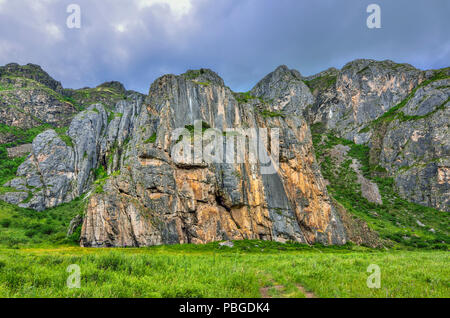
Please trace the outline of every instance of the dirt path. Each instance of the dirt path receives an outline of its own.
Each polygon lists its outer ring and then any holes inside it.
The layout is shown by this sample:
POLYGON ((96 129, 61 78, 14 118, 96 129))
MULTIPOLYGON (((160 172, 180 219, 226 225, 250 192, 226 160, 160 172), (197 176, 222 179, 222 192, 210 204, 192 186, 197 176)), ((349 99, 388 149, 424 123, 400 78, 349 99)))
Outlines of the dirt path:
POLYGON ((276 288, 274 289, 280 290, 284 288, 284 286, 280 285, 276 285, 278 286, 265 287, 261 288, 260 291, 262 298, 271 298, 273 297, 269 296, 269 293, 268 293, 271 288, 276 288))
POLYGON ((319 298, 312 292, 305 291, 307 290, 302 286, 298 284, 295 286, 304 294, 306 298, 319 298))
MULTIPOLYGON (((266 287, 260 288, 260 291, 262 298, 272 298, 269 294, 269 290, 272 288, 274 288, 279 291, 283 289, 285 287, 282 285, 275 285, 277 286, 266 287)), ((306 299, 307 298, 311 299, 314 298, 318 298, 313 292, 309 292, 302 286, 298 284, 296 284, 296 286, 300 292, 304 294, 306 299)))

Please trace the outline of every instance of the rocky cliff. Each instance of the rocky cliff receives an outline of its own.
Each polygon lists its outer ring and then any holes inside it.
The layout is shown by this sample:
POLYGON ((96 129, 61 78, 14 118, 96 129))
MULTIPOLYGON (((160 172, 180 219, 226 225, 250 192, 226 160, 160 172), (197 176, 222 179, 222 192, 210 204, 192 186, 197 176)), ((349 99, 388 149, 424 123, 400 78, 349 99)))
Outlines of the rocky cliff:
POLYGON ((63 89, 60 83, 54 80, 44 71, 39 66, 30 64, 25 66, 20 66, 16 64, 9 64, 0 68, 0 124, 4 128, 12 127, 16 130, 10 129, 0 129, 0 144, 15 142, 18 138, 18 132, 24 134, 24 132, 30 129, 47 124, 56 127, 62 127, 69 124, 73 115, 78 111, 75 106, 63 98, 61 94, 63 89))
MULTIPOLYGON (((307 243, 344 244, 348 239, 359 244, 378 246, 377 237, 362 220, 355 221, 343 207, 331 198, 315 155, 310 127, 320 125, 328 135, 326 151, 320 151, 322 166, 324 158, 329 158, 348 168, 363 198, 375 206, 384 204, 376 183, 367 178, 371 176, 394 177, 397 192, 410 201, 448 211, 449 204, 448 139, 448 106, 449 78, 448 69, 424 72, 407 65, 387 61, 357 60, 346 65, 342 70, 330 69, 314 76, 304 77, 297 71, 281 66, 261 80, 249 93, 233 93, 215 72, 205 69, 189 71, 181 75, 164 75, 151 85, 148 95, 128 91, 118 82, 108 82, 93 89, 67 90, 44 76, 21 75, 14 81, 33 81, 33 85, 44 85, 74 109, 51 129, 40 133, 33 141, 30 154, 17 170, 17 175, 3 186, 8 189, 0 198, 10 203, 39 211, 56 206, 82 196, 87 201, 81 233, 81 245, 98 247, 133 246, 184 243, 204 243, 221 240, 258 239, 307 243), (353 155, 353 148, 333 144, 332 135, 368 146, 370 150, 370 173, 363 171, 361 157, 353 155)), ((327 171, 331 179, 340 180, 341 174, 327 171)), ((66 107, 53 104, 60 112, 66 107)), ((7 86, 15 95, 22 93, 7 86)))
MULTIPOLYGON (((342 225, 331 203, 315 160, 308 125, 297 110, 288 110, 281 116, 264 116, 276 110, 285 110, 278 100, 266 102, 263 97, 272 93, 261 83, 254 89, 260 91, 260 99, 253 95, 247 99, 233 94, 216 74, 208 70, 202 70, 198 73, 189 72, 181 76, 166 75, 157 80, 152 86, 146 100, 135 104, 130 121, 127 116, 121 116, 116 136, 122 138, 130 138, 123 152, 110 152, 110 177, 100 182, 99 187, 89 200, 80 242, 84 246, 139 246, 178 243, 205 243, 218 240, 263 239, 282 241, 290 240, 305 243, 344 244, 345 237, 342 225), (172 131, 177 128, 192 126, 200 122, 200 128, 209 127, 216 129, 221 133, 231 128, 250 127, 279 127, 281 131, 280 141, 282 157, 278 171, 272 174, 264 174, 260 163, 251 163, 248 157, 242 163, 206 163, 204 158, 195 163, 177 162, 171 155, 171 150, 178 141, 172 137, 172 131)), ((234 146, 228 139, 224 144, 227 153, 234 146)), ((290 98, 288 90, 278 93, 280 98, 290 98)), ((309 94, 303 83, 299 82, 299 91, 309 94)), ((124 149, 119 139, 116 143, 118 149, 124 149)), ((279 78, 274 78, 273 84, 279 85, 279 78)))
POLYGON ((304 114, 311 124, 320 123, 338 136, 371 147, 370 161, 375 173, 395 178, 396 190, 405 198, 413 202, 447 211, 450 209, 450 177, 449 162, 450 158, 449 129, 450 116, 449 114, 450 72, 449 68, 435 71, 421 71, 407 64, 398 64, 390 61, 356 60, 344 66, 341 70, 331 69, 317 75, 304 79, 315 96, 315 101, 313 105, 304 109, 304 114))
POLYGON ((63 89, 61 83, 50 77, 40 66, 32 64, 22 66, 12 63, 0 68, 0 144, 22 144, 24 137, 34 137, 38 133, 52 127, 56 128, 62 131, 70 124, 74 116, 80 111, 95 103, 101 103, 110 108, 114 107, 116 103, 124 98, 127 93, 122 84, 115 82, 104 83, 95 88, 71 89, 63 89))

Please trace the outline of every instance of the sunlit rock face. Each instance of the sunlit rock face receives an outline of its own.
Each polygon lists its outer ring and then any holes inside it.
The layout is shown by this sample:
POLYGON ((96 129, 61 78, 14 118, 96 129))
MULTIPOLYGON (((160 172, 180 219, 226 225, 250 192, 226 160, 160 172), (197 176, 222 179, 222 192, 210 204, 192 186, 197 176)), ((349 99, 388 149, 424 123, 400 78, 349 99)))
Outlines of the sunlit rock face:
MULTIPOLYGON (((313 98, 306 86, 299 80, 287 87, 282 84, 284 74, 278 74, 272 79, 277 91, 272 99, 265 98, 271 95, 270 87, 260 82, 254 89, 255 94, 248 98, 233 94, 216 74, 208 70, 187 73, 181 76, 168 75, 160 78, 152 85, 147 100, 128 106, 134 108, 133 115, 125 125, 123 116, 119 126, 130 132, 126 145, 122 145, 120 154, 111 151, 113 165, 108 167, 112 175, 105 181, 101 191, 92 195, 89 199, 81 237, 81 246, 140 246, 182 243, 204 243, 221 240, 260 239, 284 242, 289 240, 306 243, 342 244, 346 242, 343 226, 328 196, 324 182, 314 157, 309 127, 294 103, 303 102, 303 97, 308 104, 313 98), (233 148, 238 148, 239 132, 230 135, 232 140, 223 139, 223 161, 207 162, 204 157, 190 162, 178 161, 173 151, 181 142, 171 134, 178 128, 195 126, 195 123, 215 129, 223 136, 223 132, 230 129, 277 128, 279 132, 279 157, 274 159, 273 171, 264 167, 264 163, 252 160, 250 152, 245 152, 242 160, 226 160, 233 148)), ((275 71, 292 76, 291 71, 283 68, 275 71)), ((263 147, 264 151, 269 154, 268 148, 263 147)), ((203 141, 204 150, 207 144, 203 141)))
POLYGON ((329 129, 336 129, 342 137, 357 142, 366 137, 360 132, 367 124, 381 116, 399 103, 420 83, 425 79, 425 73, 407 64, 398 64, 391 61, 356 60, 347 64, 340 70, 329 70, 324 74, 310 78, 305 78, 306 82, 311 81, 316 98, 314 105, 307 112, 313 122, 324 122, 329 129), (319 78, 327 78, 326 82, 321 82, 319 78))

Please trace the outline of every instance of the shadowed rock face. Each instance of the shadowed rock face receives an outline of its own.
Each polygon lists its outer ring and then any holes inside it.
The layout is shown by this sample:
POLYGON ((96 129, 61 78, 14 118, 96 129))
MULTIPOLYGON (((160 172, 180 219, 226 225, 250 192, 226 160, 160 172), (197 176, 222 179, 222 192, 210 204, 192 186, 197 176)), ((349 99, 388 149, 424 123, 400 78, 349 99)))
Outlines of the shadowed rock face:
POLYGON ((55 80, 38 65, 33 64, 21 65, 15 63, 11 63, 0 67, 0 77, 8 77, 6 76, 27 78, 37 82, 55 91, 56 92, 61 93, 63 89, 61 83, 55 80))
POLYGON ((71 89, 63 89, 60 83, 49 76, 40 66, 32 64, 22 65, 12 63, 0 67, 0 123, 1 127, 0 136, 0 144, 23 144, 23 136, 30 135, 34 136, 45 129, 51 127, 59 129, 68 127, 74 117, 81 109, 85 109, 93 104, 100 103, 112 109, 117 102, 124 99, 130 92, 126 91, 122 84, 118 82, 109 82, 102 84, 95 88, 71 89))
MULTIPOLYGON (((11 77, 4 75, 0 75, 0 124, 16 127, 23 129, 28 129, 45 124, 49 124, 55 127, 62 127, 68 125, 77 110, 73 105, 65 101, 62 96, 46 86, 36 81, 23 77, 11 77)), ((0 143, 4 143, 14 141, 14 136, 4 136, 4 134, 0 134, 0 143)))
POLYGON ((0 131, 0 144, 11 143, 15 142, 18 138, 17 133, 13 133, 13 130, 24 132, 29 129, 44 125, 50 125, 54 127, 61 127, 69 125, 72 117, 76 114, 77 110, 74 105, 66 101, 61 94, 63 90, 61 84, 52 78, 39 66, 31 64, 22 66, 12 63, 5 66, 0 66, 0 125, 10 129, 0 131))
MULTIPOLYGON (((449 136, 450 110, 450 78, 438 80, 418 89, 400 111, 398 116, 390 122, 385 124, 385 133, 380 143, 378 152, 373 152, 373 160, 378 160, 379 164, 387 169, 394 178, 399 192, 404 197, 413 202, 428 206, 434 207, 440 210, 450 211, 450 140, 449 136)), ((372 148, 376 149, 378 145, 374 144, 372 148)), ((373 128, 373 135, 377 128, 373 128)))

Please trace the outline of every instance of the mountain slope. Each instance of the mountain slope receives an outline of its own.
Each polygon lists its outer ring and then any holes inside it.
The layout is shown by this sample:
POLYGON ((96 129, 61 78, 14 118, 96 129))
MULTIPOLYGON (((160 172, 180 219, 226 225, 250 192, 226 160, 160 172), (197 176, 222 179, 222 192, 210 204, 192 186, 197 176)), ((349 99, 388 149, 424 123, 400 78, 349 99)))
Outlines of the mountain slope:
POLYGON ((329 193, 350 215, 366 222, 368 226, 363 233, 357 233, 363 240, 364 244, 376 246, 381 243, 373 236, 368 236, 372 231, 378 233, 384 245, 388 246, 397 245, 446 249, 450 241, 448 229, 450 228, 450 220, 444 212, 407 201, 395 192, 395 179, 387 177, 373 176, 369 161, 370 155, 370 148, 336 136, 325 129, 322 124, 316 124, 312 126, 313 140, 323 176, 327 180, 329 193))

